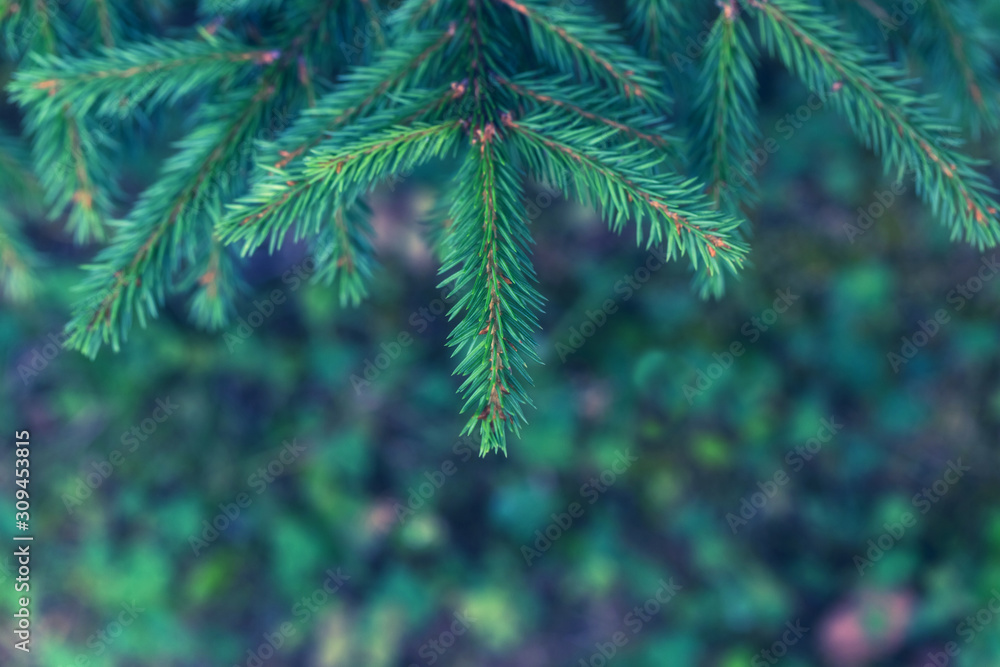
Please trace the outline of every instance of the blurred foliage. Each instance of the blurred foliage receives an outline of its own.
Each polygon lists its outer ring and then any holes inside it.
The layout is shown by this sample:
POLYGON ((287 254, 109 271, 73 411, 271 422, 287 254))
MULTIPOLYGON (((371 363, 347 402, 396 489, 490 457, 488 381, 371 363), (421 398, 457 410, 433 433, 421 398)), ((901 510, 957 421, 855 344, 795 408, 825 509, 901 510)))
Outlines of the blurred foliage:
MULTIPOLYGON (((534 410, 510 458, 477 458, 478 444, 460 440, 445 340, 450 326, 440 314, 432 259, 415 220, 435 176, 418 174, 373 201, 381 264, 368 303, 343 311, 329 291, 290 280, 309 250, 291 246, 272 257, 256 256, 245 277, 253 287, 237 309, 251 333, 236 343, 189 327, 183 302, 175 302, 120 352, 89 361, 57 346, 88 249, 75 249, 59 223, 33 225, 28 232, 48 266, 32 300, 0 309, 4 372, 0 419, 9 429, 32 431, 33 664, 47 666, 387 665, 603 665, 602 649, 621 667, 770 665, 762 650, 789 667, 820 665, 922 666, 953 641, 960 652, 946 664, 979 667, 1000 662, 1000 620, 988 607, 1000 584, 998 325, 1000 281, 989 280, 959 308, 952 292, 975 276, 993 255, 951 243, 910 191, 898 196, 861 236, 846 230, 893 185, 833 113, 821 111, 773 154, 759 172, 762 204, 754 216, 754 265, 720 302, 703 303, 690 293, 683 269, 663 267, 630 293, 618 287, 648 260, 626 239, 609 234, 590 211, 559 202, 536 220, 536 267, 549 300, 542 324, 534 410), (889 361, 942 308, 950 318, 896 373, 889 361), (923 513, 914 495, 930 490, 956 460, 970 469, 923 513), (823 418, 844 426, 798 469, 789 454, 819 434, 823 418), (916 521, 860 574, 856 563, 910 512, 916 521), (729 519, 764 486, 776 492, 734 533, 729 519), (287 298, 256 326, 250 314, 277 289, 287 298), (240 512, 205 547, 192 546, 212 521, 240 512), (779 289, 799 297, 763 331, 779 289), (616 307, 601 327, 584 326, 609 298, 616 307), (745 349, 719 374, 712 368, 736 342, 745 349), (796 621, 809 630, 792 646, 779 646, 796 621), (681 586, 667 604, 655 602, 663 581, 681 586), (157 399, 180 407, 159 423, 157 399), (378 368, 405 331, 413 339, 378 368), (619 474, 621 457, 626 451, 638 459, 619 474), (354 389, 371 361, 370 385, 354 389), (305 451, 279 458, 292 440, 305 451)), ((27 664, 11 651, 14 560, 0 555, 0 664, 27 664)), ((777 75, 766 82, 764 134, 809 93, 777 75)), ((0 474, 0 516, 13 516, 13 454, 7 446, 0 474)), ((981 157, 998 158, 993 137, 977 144, 981 157)))

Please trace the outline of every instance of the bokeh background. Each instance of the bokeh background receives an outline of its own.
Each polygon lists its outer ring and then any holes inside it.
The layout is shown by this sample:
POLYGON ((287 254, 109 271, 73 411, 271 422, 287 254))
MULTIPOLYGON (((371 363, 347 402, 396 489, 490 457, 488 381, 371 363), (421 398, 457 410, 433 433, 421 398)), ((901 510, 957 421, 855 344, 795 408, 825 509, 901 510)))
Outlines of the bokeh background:
MULTIPOLYGON (((200 333, 186 322, 183 301, 171 302, 149 329, 135 330, 121 353, 103 351, 96 361, 50 346, 68 317, 81 262, 96 248, 74 248, 58 223, 30 220, 30 237, 47 259, 42 290, 31 303, 0 308, 5 443, 0 472, 0 516, 13 518, 13 430, 31 430, 34 647, 29 660, 11 651, 14 562, 0 555, 0 664, 152 666, 457 666, 870 665, 1000 665, 1000 522, 998 314, 1000 279, 969 283, 994 255, 953 243, 908 185, 862 230, 857 208, 885 202, 892 182, 833 112, 819 109, 789 136, 777 122, 806 103, 808 92, 781 71, 764 63, 761 131, 779 145, 759 168, 762 202, 753 212, 753 264, 719 302, 694 297, 683 266, 641 273, 647 257, 627 234, 617 238, 588 210, 555 198, 535 220, 536 263, 546 304, 530 424, 505 457, 478 458, 478 444, 459 439, 458 399, 436 271, 419 218, 436 196, 435 173, 417 174, 373 197, 381 265, 368 302, 356 310, 340 309, 329 292, 287 278, 308 267, 306 248, 293 246, 247 263, 243 318, 275 289, 288 299, 246 337, 200 333), (599 328, 583 324, 610 298, 615 310, 599 328), (895 369, 889 353, 903 354, 904 339, 925 343, 895 369), (797 297, 782 314, 768 313, 780 291, 797 297), (917 335, 937 313, 940 323, 933 337, 917 335), (726 361, 734 342, 746 352, 726 361), (404 332, 413 343, 393 347, 404 332)), ((156 173, 152 161, 128 174, 125 189, 137 193, 156 173)), ((980 157, 999 158, 995 137, 970 147, 980 157)), ((18 121, 8 104, 4 123, 18 121)))

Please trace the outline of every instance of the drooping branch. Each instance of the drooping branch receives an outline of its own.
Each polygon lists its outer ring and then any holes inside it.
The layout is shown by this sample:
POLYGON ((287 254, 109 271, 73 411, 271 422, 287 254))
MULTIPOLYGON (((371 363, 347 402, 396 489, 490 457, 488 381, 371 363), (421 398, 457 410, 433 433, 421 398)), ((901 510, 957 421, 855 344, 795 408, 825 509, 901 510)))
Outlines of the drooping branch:
POLYGON ((627 99, 635 100, 662 110, 669 108, 670 100, 663 91, 655 70, 631 48, 627 46, 605 20, 598 21, 580 6, 571 12, 537 3, 532 0, 494 0, 524 18, 528 24, 531 44, 540 58, 551 63, 561 71, 566 71, 574 67, 592 81, 608 83, 627 99))
POLYGON ((523 203, 522 179, 513 166, 513 161, 492 123, 472 130, 471 146, 455 184, 451 231, 445 244, 445 258, 441 270, 456 300, 449 317, 459 319, 448 341, 462 357, 455 373, 467 376, 460 389, 465 399, 463 410, 473 409, 464 433, 481 432, 481 453, 506 450, 507 431, 518 435, 525 421, 524 407, 532 405, 526 390, 532 383, 526 366, 539 361, 534 350, 533 336, 543 301, 535 287, 536 277, 530 261, 531 239, 523 203))
POLYGON ((798 0, 745 0, 746 5, 755 12, 765 44, 824 101, 828 101, 847 118, 854 132, 883 158, 887 166, 901 176, 906 172, 914 172, 918 191, 951 230, 953 239, 963 238, 978 248, 995 246, 1000 238, 1000 229, 996 217, 997 207, 985 178, 973 168, 974 162, 956 149, 961 142, 927 103, 910 90, 899 84, 905 73, 879 56, 867 52, 850 39, 835 19, 798 0))
POLYGON ((690 144, 701 175, 707 181, 710 194, 718 206, 723 202, 737 205, 748 200, 754 189, 754 174, 744 172, 740 165, 747 159, 758 139, 756 87, 757 50, 746 26, 738 14, 738 7, 735 2, 726 5, 713 25, 706 45, 694 115, 699 130, 690 144))
POLYGON ((518 121, 508 114, 503 120, 520 154, 525 158, 531 171, 563 190, 572 192, 586 203, 596 203, 613 230, 619 233, 629 219, 635 218, 637 243, 650 247, 664 245, 667 258, 683 255, 688 257, 694 268, 704 263, 714 274, 726 270, 733 273, 742 266, 748 249, 735 232, 742 220, 717 210, 703 194, 699 184, 672 174, 652 174, 643 165, 649 164, 649 152, 635 145, 620 151, 592 148, 600 143, 583 127, 544 130, 553 125, 542 115, 518 121))

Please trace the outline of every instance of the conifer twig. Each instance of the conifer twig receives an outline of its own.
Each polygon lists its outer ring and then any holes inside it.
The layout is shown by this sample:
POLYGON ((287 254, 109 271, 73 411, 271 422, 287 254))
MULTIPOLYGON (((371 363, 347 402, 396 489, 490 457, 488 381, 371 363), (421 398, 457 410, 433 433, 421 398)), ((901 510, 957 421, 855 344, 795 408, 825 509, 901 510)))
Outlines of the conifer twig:
POLYGON ((951 230, 953 239, 962 238, 979 248, 995 246, 1000 237, 992 188, 981 174, 973 169, 974 161, 957 151, 960 141, 927 104, 901 85, 904 73, 881 57, 864 51, 848 38, 835 20, 799 0, 743 0, 755 12, 765 45, 774 53, 812 89, 845 115, 856 134, 880 155, 898 176, 910 171, 914 172, 918 191, 951 230))

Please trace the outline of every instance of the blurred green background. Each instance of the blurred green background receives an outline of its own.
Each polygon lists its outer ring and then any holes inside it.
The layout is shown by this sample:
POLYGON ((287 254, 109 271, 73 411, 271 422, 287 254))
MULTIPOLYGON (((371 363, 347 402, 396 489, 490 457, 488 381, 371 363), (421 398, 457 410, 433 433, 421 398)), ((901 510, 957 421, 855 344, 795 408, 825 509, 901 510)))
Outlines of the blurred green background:
MULTIPOLYGON (((500 665, 537 666, 788 665, 1000 666, 1000 612, 999 356, 997 350, 1000 280, 985 279, 991 254, 953 243, 907 185, 861 235, 857 209, 886 204, 892 183, 834 114, 822 109, 787 138, 776 123, 806 102, 807 90, 767 69, 762 130, 780 146, 760 169, 763 201, 753 213, 753 265, 717 303, 697 300, 682 266, 641 273, 648 255, 608 231, 591 211, 557 200, 536 219, 536 267, 547 299, 530 423, 505 457, 478 458, 478 444, 459 439, 461 419, 436 274, 417 219, 434 195, 432 175, 418 174, 374 198, 381 268, 369 303, 343 311, 327 291, 289 279, 309 265, 303 246, 253 258, 245 272, 252 289, 238 308, 245 319, 277 289, 285 300, 246 337, 203 334, 188 326, 180 300, 117 354, 104 350, 94 363, 53 343, 68 316, 80 263, 96 249, 73 247, 58 223, 31 222, 30 235, 47 260, 43 290, 31 304, 2 306, 4 460, 0 466, 0 516, 13 518, 13 431, 31 431, 33 651, 29 660, 13 652, 14 558, 0 556, 0 663, 16 665, 280 666, 500 665), (610 299, 614 310, 600 327, 584 323, 610 299), (783 313, 769 312, 781 292, 797 296, 783 313)), ((138 190, 156 171, 151 163, 130 174, 129 190, 138 190)), ((971 148, 980 157, 999 157, 992 138, 971 148)))

